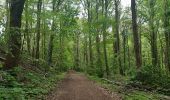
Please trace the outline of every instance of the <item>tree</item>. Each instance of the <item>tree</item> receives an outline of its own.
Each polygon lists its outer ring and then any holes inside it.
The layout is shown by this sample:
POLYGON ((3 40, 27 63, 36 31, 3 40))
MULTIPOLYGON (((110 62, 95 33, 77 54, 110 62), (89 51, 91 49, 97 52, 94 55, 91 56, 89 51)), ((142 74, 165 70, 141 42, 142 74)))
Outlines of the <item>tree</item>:
POLYGON ((114 44, 114 49, 116 61, 119 66, 120 74, 123 75, 124 75, 124 73, 121 63, 121 59, 120 50, 121 52, 120 48, 120 44, 119 29, 120 17, 119 10, 120 0, 114 0, 115 6, 115 28, 114 41, 115 41, 114 44))
POLYGON ((158 57, 157 42, 157 32, 156 31, 154 21, 155 23, 154 19, 155 21, 155 8, 154 10, 156 2, 155 0, 149 0, 149 4, 150 12, 149 10, 150 15, 149 24, 151 31, 150 30, 151 42, 151 46, 152 60, 152 65, 154 66, 158 66, 158 57))
POLYGON ((80 40, 79 36, 80 38, 80 33, 79 32, 75 32, 74 41, 75 39, 74 44, 74 51, 75 49, 74 55, 74 59, 75 63, 74 66, 74 70, 77 70, 78 72, 80 65, 80 40))
MULTIPOLYGON (((108 60, 106 46, 106 41, 107 37, 106 39, 107 35, 107 30, 106 32, 107 26, 107 21, 104 21, 103 26, 103 43, 104 57, 105 64, 106 70, 105 68, 107 77, 108 78, 110 73, 109 70, 108 60)), ((103 10, 103 12, 102 10, 103 14, 103 16, 106 20, 108 16, 108 0, 104 0, 102 1, 103 5, 102 4, 103 8, 102 6, 103 10)))
POLYGON ((29 26, 28 24, 30 23, 28 22, 29 20, 28 16, 29 18, 28 13, 28 0, 25 2, 25 22, 26 26, 25 24, 25 30, 27 43, 27 49, 29 54, 31 54, 31 49, 30 51, 31 47, 30 45, 30 41, 29 28, 28 30, 29 26))
MULTIPOLYGON (((51 32, 50 37, 48 47, 47 59, 48 65, 51 65, 52 61, 53 48, 53 44, 55 29, 55 25, 56 27, 55 22, 55 16, 53 16, 52 29, 51 27, 52 33, 51 32)), ((58 0, 58 2, 55 0, 53 0, 52 5, 52 9, 53 11, 51 12, 55 13, 58 12, 59 7, 61 3, 61 0, 58 0)))
POLYGON ((137 19, 136 6, 136 0, 131 0, 131 5, 132 17, 132 21, 133 33, 134 45, 135 57, 136 61, 136 65, 138 69, 142 66, 142 60, 141 56, 140 43, 138 31, 137 19))
POLYGON ((165 41, 166 44, 165 49, 166 49, 165 54, 166 66, 167 66, 170 72, 170 21, 169 23, 170 19, 169 8, 168 8, 170 4, 170 2, 168 0, 164 0, 164 19, 163 17, 164 21, 163 19, 164 23, 164 27, 165 41))
POLYGON ((11 0, 10 5, 10 24, 9 26, 10 28, 8 40, 8 44, 9 52, 7 56, 6 57, 5 65, 5 69, 10 69, 14 67, 18 66, 20 60, 20 56, 21 42, 21 29, 20 31, 21 26, 22 12, 23 12, 25 0, 11 0))
POLYGON ((38 0, 37 7, 37 30, 36 41, 36 45, 35 58, 38 59, 39 59, 40 49, 39 51, 40 47, 40 39, 41 25, 41 14, 42 4, 42 0, 38 0))
POLYGON ((87 5, 88 19, 88 24, 89 30, 88 28, 89 34, 89 38, 88 36, 89 40, 89 62, 90 60, 89 64, 90 62, 90 67, 93 67, 93 58, 92 45, 92 30, 91 32, 92 28, 91 24, 92 22, 92 8, 91 10, 92 6, 92 2, 91 4, 90 0, 87 0, 87 5))
MULTIPOLYGON (((96 30, 96 48, 97 56, 96 67, 98 68, 99 66, 100 72, 98 73, 99 77, 103 77, 103 73, 104 75, 103 70, 102 61, 101 56, 102 58, 101 54, 101 50, 100 47, 101 49, 100 44, 100 39, 99 34, 100 30, 99 32, 99 27, 97 27, 96 30)), ((99 0, 96 0, 96 24, 98 24, 99 18, 99 0)))

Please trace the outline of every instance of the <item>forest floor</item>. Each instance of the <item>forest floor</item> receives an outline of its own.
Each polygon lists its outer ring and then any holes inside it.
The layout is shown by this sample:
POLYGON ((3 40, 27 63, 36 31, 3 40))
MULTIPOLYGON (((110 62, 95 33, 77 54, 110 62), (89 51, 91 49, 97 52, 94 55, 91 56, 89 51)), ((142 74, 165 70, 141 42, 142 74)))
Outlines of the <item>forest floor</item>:
POLYGON ((80 73, 75 73, 77 72, 70 71, 66 76, 66 78, 61 82, 57 88, 48 95, 46 99, 49 100, 121 100, 121 96, 115 93, 110 93, 103 88, 102 88, 95 83, 96 82, 91 81, 84 75, 80 73))

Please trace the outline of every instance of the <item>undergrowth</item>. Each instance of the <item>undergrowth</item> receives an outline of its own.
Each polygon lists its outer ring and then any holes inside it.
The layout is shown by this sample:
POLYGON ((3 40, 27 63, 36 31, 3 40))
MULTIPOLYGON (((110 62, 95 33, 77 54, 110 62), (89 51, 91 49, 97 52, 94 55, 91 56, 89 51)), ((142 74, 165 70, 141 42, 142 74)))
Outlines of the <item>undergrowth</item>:
POLYGON ((126 84, 124 83, 128 83, 129 79, 128 81, 127 78, 123 78, 123 76, 120 81, 120 79, 116 80, 118 79, 113 80, 116 81, 123 83, 124 86, 114 85, 116 84, 109 83, 106 81, 98 77, 94 76, 88 76, 89 79, 94 81, 99 85, 102 87, 107 89, 115 93, 119 94, 122 98, 124 100, 169 100, 165 98, 167 96, 153 92, 145 91, 138 90, 131 88, 133 89, 126 89, 126 84))
POLYGON ((132 79, 133 83, 138 83, 138 85, 142 85, 143 86, 148 87, 151 89, 149 90, 154 90, 162 94, 169 95, 170 97, 170 76, 167 72, 166 74, 166 71, 162 70, 158 67, 148 66, 144 66, 138 73, 137 71, 137 75, 133 78, 132 79))
POLYGON ((65 74, 66 73, 61 73, 57 72, 54 68, 50 68, 48 72, 40 71, 39 72, 27 69, 26 69, 23 67, 16 67, 15 69, 8 71, 0 71, 0 100, 29 100, 42 99, 44 95, 48 93, 51 89, 53 89, 58 81, 64 78, 65 74))

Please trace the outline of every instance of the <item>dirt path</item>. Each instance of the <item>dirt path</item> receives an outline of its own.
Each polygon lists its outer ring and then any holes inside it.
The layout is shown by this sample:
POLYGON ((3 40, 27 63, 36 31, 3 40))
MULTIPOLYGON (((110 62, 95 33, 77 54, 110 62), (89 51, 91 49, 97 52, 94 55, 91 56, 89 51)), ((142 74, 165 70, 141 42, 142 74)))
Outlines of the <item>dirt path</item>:
POLYGON ((50 100, 121 100, 119 96, 115 94, 112 94, 112 95, 108 93, 98 86, 91 81, 87 79, 84 75, 76 73, 72 73, 74 72, 70 73, 66 76, 66 77, 61 83, 56 91, 51 94, 47 99, 50 100))

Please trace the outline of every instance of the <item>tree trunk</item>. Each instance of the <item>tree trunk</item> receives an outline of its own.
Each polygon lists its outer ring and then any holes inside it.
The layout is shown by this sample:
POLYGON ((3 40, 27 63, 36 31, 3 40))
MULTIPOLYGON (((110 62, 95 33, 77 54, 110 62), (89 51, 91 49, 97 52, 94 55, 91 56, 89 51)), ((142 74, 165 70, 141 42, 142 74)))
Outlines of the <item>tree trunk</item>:
POLYGON ((130 48, 128 42, 128 36, 127 38, 127 43, 128 55, 128 68, 132 67, 131 66, 131 61, 130 48))
MULTIPOLYGON (((86 34, 84 32, 85 37, 84 38, 84 62, 85 66, 83 67, 87 67, 89 62, 89 60, 88 57, 89 59, 88 54, 88 46, 87 48, 88 43, 86 34)), ((87 73, 87 68, 85 68, 86 70, 87 73)))
MULTIPOLYGON (((97 58, 96 67, 98 68, 99 66, 100 71, 98 75, 100 76, 98 77, 103 77, 103 69, 101 57, 100 44, 99 30, 97 27, 96 32, 96 44, 97 58)), ((99 20, 99 0, 96 0, 96 22, 100 21, 99 20)))
MULTIPOLYGON (((41 33, 41 58, 45 60, 46 55, 45 57, 46 51, 46 37, 47 39, 46 35, 47 31, 45 30, 47 30, 46 25, 46 19, 44 18, 43 17, 42 22, 41 28, 43 31, 41 33)), ((42 4, 42 13, 45 14, 46 10, 45 5, 47 4, 43 3, 42 4)), ((51 35, 51 34, 50 33, 50 35, 51 35)))
POLYGON ((155 0, 151 1, 153 0, 149 1, 150 11, 150 16, 149 25, 151 30, 150 34, 151 38, 151 47, 152 61, 152 65, 156 67, 157 65, 158 67, 158 59, 157 44, 157 32, 155 30, 154 21, 155 13, 154 8, 156 0, 155 2, 155 0))
POLYGON ((142 60, 141 56, 140 43, 138 31, 137 19, 136 8, 136 2, 135 1, 137 0, 131 0, 131 4, 132 18, 133 33, 134 43, 134 49, 135 53, 136 65, 138 69, 142 66, 142 60))
POLYGON ((9 38, 8 40, 9 52, 6 58, 5 65, 5 69, 10 69, 14 67, 18 66, 20 60, 20 56, 21 42, 22 42, 21 37, 21 30, 20 32, 21 24, 22 14, 24 6, 25 0, 11 0, 10 5, 10 26, 9 24, 10 28, 9 38))
POLYGON ((74 69, 78 71, 80 66, 80 62, 79 64, 80 61, 79 56, 80 58, 79 53, 79 33, 77 31, 75 34, 75 44, 74 48, 75 52, 75 58, 74 56, 75 62, 74 69))
POLYGON ((169 20, 170 22, 170 16, 168 10, 169 12, 169 8, 168 7, 170 6, 170 2, 168 0, 164 0, 164 28, 165 32, 164 30, 165 37, 165 41, 166 45, 165 50, 166 51, 165 54, 165 62, 166 60, 165 64, 168 68, 169 72, 170 70, 170 25, 169 20))
MULTIPOLYGON (((54 32, 55 30, 55 20, 53 16, 52 29, 51 28, 52 32, 50 35, 50 37, 48 47, 47 57, 47 61, 49 66, 52 64, 52 60, 53 48, 54 32)), ((55 5, 56 7, 56 2, 57 1, 53 0, 53 5, 52 3, 53 7, 53 13, 54 13, 56 9, 55 5)))
MULTIPOLYGON (((104 56, 105 64, 106 70, 105 68, 106 72, 107 78, 109 78, 110 72, 109 71, 108 60, 107 55, 106 42, 106 38, 107 34, 106 30, 107 26, 106 27, 107 23, 108 22, 104 22, 103 25, 103 42, 104 56)), ((103 10, 103 12, 102 10, 104 18, 107 19, 108 9, 108 2, 109 1, 105 0, 105 3, 104 0, 103 1, 103 8, 102 6, 103 10)))
POLYGON ((37 9, 37 29, 36 42, 36 52, 35 50, 36 54, 35 52, 35 58, 38 59, 39 59, 39 58, 40 50, 39 52, 40 44, 40 33, 41 27, 40 29, 41 25, 40 26, 41 22, 41 10, 42 4, 42 0, 38 0, 37 9))
POLYGON ((25 6, 25 15, 26 21, 25 25, 26 23, 25 27, 25 31, 27 44, 27 50, 29 54, 31 54, 30 47, 30 38, 29 31, 28 26, 29 28, 28 21, 28 16, 29 18, 28 13, 28 1, 26 1, 25 6))
POLYGON ((115 0, 115 30, 114 39, 115 43, 114 44, 114 49, 115 53, 116 63, 118 64, 120 73, 122 75, 124 75, 124 73, 121 63, 120 47, 120 43, 119 30, 119 18, 120 20, 119 16, 120 18, 119 13, 119 8, 120 0, 115 0))
POLYGON ((87 0, 87 5, 88 9, 87 7, 88 15, 88 19, 89 33, 89 59, 90 63, 89 61, 90 64, 89 64, 92 69, 93 67, 93 59, 92 46, 92 37, 91 33, 92 35, 91 28, 92 15, 91 8, 91 4, 89 0, 87 0))
POLYGON ((52 58, 53 46, 53 42, 54 36, 52 35, 50 35, 50 37, 48 45, 48 49, 47 56, 48 54, 47 59, 48 65, 51 66, 52 62, 52 58))
MULTIPOLYGON (((6 0, 6 6, 5 4, 6 12, 6 19, 7 19, 5 28, 5 32, 7 35, 6 36, 8 36, 9 32, 9 28, 10 20, 9 22, 10 13, 9 9, 10 5, 9 7, 10 3, 9 0, 6 0)), ((9 37, 5 37, 7 38, 9 37)))
MULTIPOLYGON (((126 42, 127 44, 126 40, 127 42, 126 33, 127 35, 126 30, 125 28, 122 33, 122 37, 123 43, 122 42, 123 48, 123 55, 124 61, 123 59, 124 63, 124 68, 126 68, 126 51, 127 53, 126 48, 126 44, 127 46, 126 42)), ((126 75, 124 73, 124 69, 123 72, 121 75, 126 75)))

